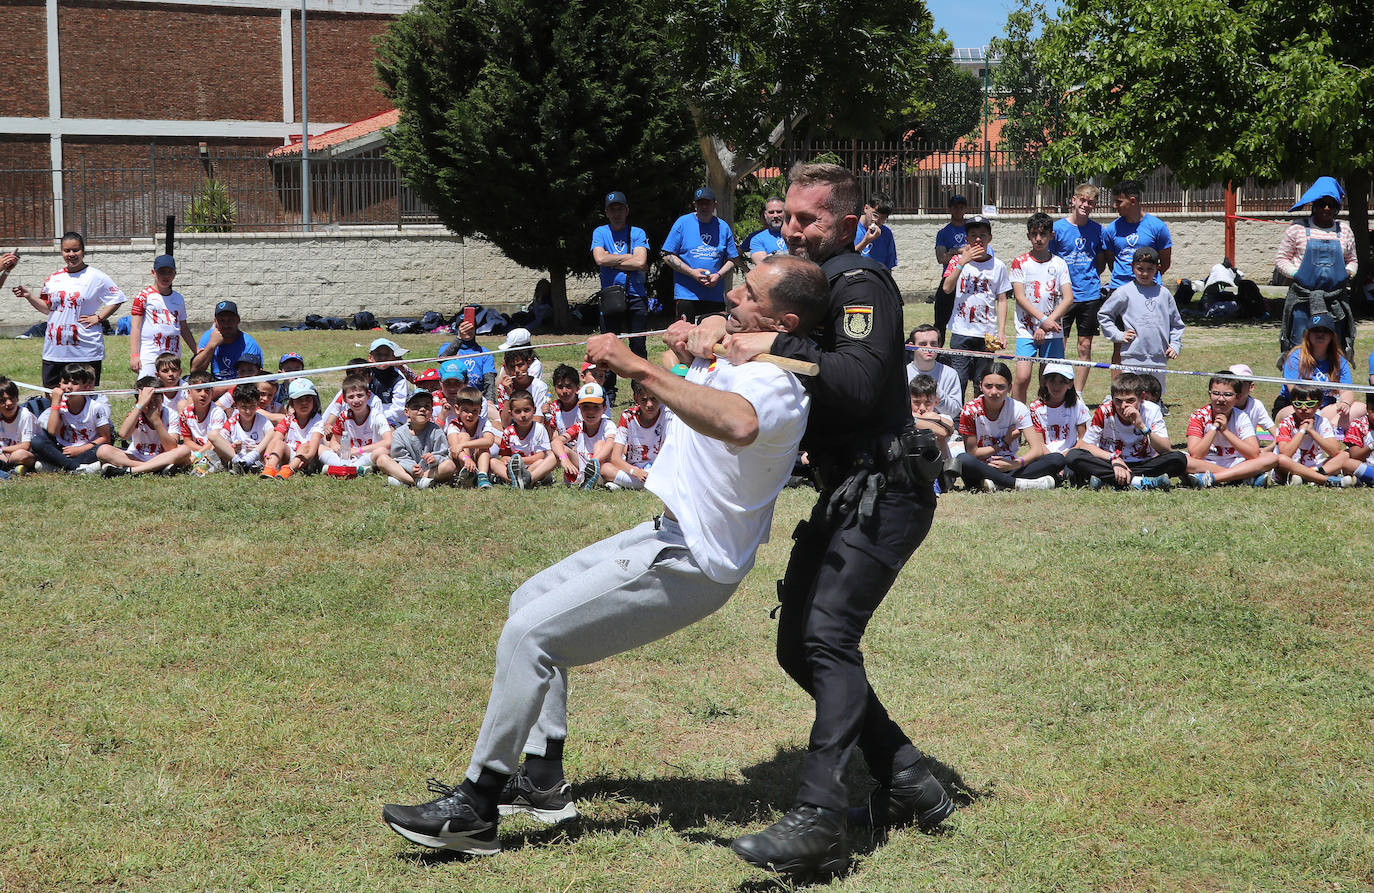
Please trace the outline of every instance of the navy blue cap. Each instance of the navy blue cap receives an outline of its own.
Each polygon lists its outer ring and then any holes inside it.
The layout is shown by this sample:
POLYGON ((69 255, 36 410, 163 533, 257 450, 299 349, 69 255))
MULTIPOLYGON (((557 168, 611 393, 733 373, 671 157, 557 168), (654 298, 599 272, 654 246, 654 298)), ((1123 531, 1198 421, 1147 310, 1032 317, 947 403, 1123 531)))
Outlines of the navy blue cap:
POLYGON ((214 312, 216 316, 222 313, 232 313, 238 316, 239 312, 236 302, 226 300, 217 303, 214 312))
POLYGON ((165 268, 176 269, 176 264, 172 255, 168 254, 157 255, 153 262, 153 269, 157 270, 165 268))
POLYGON ((966 229, 978 225, 985 226, 991 231, 992 223, 990 219, 981 215, 969 215, 964 218, 964 225, 966 229))
POLYGON ((1334 333, 1336 330, 1333 319, 1329 314, 1323 313, 1319 313, 1311 316, 1308 329, 1324 328, 1334 333))
POLYGON ((607 206, 618 203, 628 206, 628 201, 625 194, 620 191, 613 191, 606 195, 604 204, 607 206))
POLYGON ((958 203, 968 204, 968 199, 964 196, 960 194, 955 194, 950 197, 948 204, 948 207, 958 203))
POLYGON ((694 201, 706 200, 717 201, 714 191, 709 186, 704 186, 697 189, 694 195, 694 201))

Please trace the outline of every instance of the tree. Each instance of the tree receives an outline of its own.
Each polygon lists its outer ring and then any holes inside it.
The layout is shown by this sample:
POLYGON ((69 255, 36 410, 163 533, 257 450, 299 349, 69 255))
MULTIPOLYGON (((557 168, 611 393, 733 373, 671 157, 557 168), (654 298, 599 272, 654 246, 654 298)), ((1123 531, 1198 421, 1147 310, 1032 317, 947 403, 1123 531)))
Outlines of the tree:
POLYGON ((549 272, 556 323, 568 324, 567 273, 594 271, 589 250, 590 231, 601 222, 605 192, 622 188, 630 197, 634 222, 667 224, 684 204, 683 190, 698 177, 691 121, 673 83, 662 74, 655 27, 639 3, 614 0, 573 0, 561 5, 534 0, 426 0, 394 22, 380 44, 376 65, 384 90, 401 112, 399 124, 388 136, 388 153, 409 183, 452 231, 464 236, 481 234, 517 264, 549 272))
POLYGON ((885 135, 919 144, 944 145, 952 143, 974 131, 982 122, 983 85, 977 76, 956 66, 951 57, 931 60, 928 80, 919 87, 920 93, 910 99, 910 111, 897 127, 886 127, 885 135))
POLYGON ((710 184, 720 200, 719 216, 732 222, 734 186, 794 129, 818 120, 847 135, 881 134, 892 117, 906 112, 932 61, 949 56, 949 45, 933 33, 933 20, 922 0, 850 0, 840 3, 818 0, 651 0, 669 46, 665 61, 691 113, 710 184))
POLYGON ((1011 12, 1005 27, 1005 36, 991 40, 989 55, 998 59, 998 64, 992 68, 990 78, 997 114, 1005 119, 1000 146, 1011 152, 1019 166, 1039 169, 1042 182, 1064 176, 1064 171, 1051 169, 1045 164, 1047 147, 1069 135, 1065 106, 1066 96, 1050 69, 1053 60, 1037 54, 1036 35, 1051 21, 1041 0, 1026 0, 1023 6, 1011 12))
POLYGON ((1368 199, 1374 165, 1374 44, 1370 44, 1371 6, 1359 3, 1334 4, 1325 0, 1172 0, 1168 3, 1123 6, 1106 0, 1067 0, 1058 22, 1048 22, 1035 47, 1037 63, 1062 102, 1068 136, 1051 141, 1044 153, 1050 164, 1075 174, 1137 175, 1167 164, 1181 183, 1192 186, 1252 178, 1267 182, 1335 175, 1345 184, 1350 222, 1357 239, 1362 274, 1370 269, 1368 199))

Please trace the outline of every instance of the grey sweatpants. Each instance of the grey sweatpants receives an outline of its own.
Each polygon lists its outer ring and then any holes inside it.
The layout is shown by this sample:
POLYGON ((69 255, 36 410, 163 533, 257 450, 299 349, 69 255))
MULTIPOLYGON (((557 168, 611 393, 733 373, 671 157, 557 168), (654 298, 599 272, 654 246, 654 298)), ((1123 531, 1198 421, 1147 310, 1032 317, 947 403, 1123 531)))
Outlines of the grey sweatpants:
POLYGON ((585 548, 531 578, 514 593, 498 645, 492 692, 466 777, 476 782, 483 767, 506 775, 516 772, 522 752, 543 756, 548 741, 566 738, 567 668, 591 663, 657 640, 706 617, 724 605, 739 584, 714 582, 701 571, 687 548, 679 524, 665 517, 659 522, 650 521, 585 548))

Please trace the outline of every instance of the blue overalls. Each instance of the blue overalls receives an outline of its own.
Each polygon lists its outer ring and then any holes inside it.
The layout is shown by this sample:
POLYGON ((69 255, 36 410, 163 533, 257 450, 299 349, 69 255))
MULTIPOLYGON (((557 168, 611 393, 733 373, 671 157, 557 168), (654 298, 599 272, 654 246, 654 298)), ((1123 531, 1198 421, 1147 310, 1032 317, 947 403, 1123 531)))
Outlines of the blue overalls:
MULTIPOLYGON (((1294 283, 1309 291, 1333 292, 1342 287, 1348 279, 1340 237, 1340 221, 1335 222, 1336 239, 1311 239, 1310 217, 1305 226, 1308 237, 1302 262, 1292 278, 1294 283)), ((1311 315, 1310 306, 1304 303, 1293 307, 1291 315, 1290 334, 1291 343, 1296 344, 1300 343, 1309 324, 1311 315)))

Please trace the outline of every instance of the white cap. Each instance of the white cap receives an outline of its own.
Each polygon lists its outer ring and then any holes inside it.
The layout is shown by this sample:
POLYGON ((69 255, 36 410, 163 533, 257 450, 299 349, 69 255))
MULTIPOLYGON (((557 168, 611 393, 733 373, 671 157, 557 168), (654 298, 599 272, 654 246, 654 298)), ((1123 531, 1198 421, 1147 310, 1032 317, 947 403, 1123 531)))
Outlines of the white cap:
POLYGON ((1246 377, 1253 377, 1254 373, 1250 366, 1243 364, 1235 364, 1228 367, 1228 371, 1234 375, 1246 377))
POLYGON ((525 347, 531 345, 531 334, 528 329, 522 328, 516 328, 509 331, 503 343, 499 346, 498 350, 505 350, 513 348, 525 347))
POLYGON ((1057 374, 1071 381, 1074 379, 1074 373, 1072 367, 1067 364, 1059 363, 1052 363, 1044 365, 1041 375, 1057 374))
POLYGON ((589 402, 600 403, 604 404, 604 392, 601 386, 593 382, 588 382, 580 387, 578 393, 578 403, 589 402))
POLYGON ((288 395, 289 399, 295 399, 302 396, 311 395, 318 397, 318 393, 315 386, 311 380, 307 378, 298 378, 291 381, 288 391, 288 395))
POLYGON ((369 347, 369 352, 373 352, 378 348, 383 346, 389 348, 395 357, 400 357, 408 353, 408 349, 403 348, 393 341, 387 338, 381 337, 372 341, 369 347))

